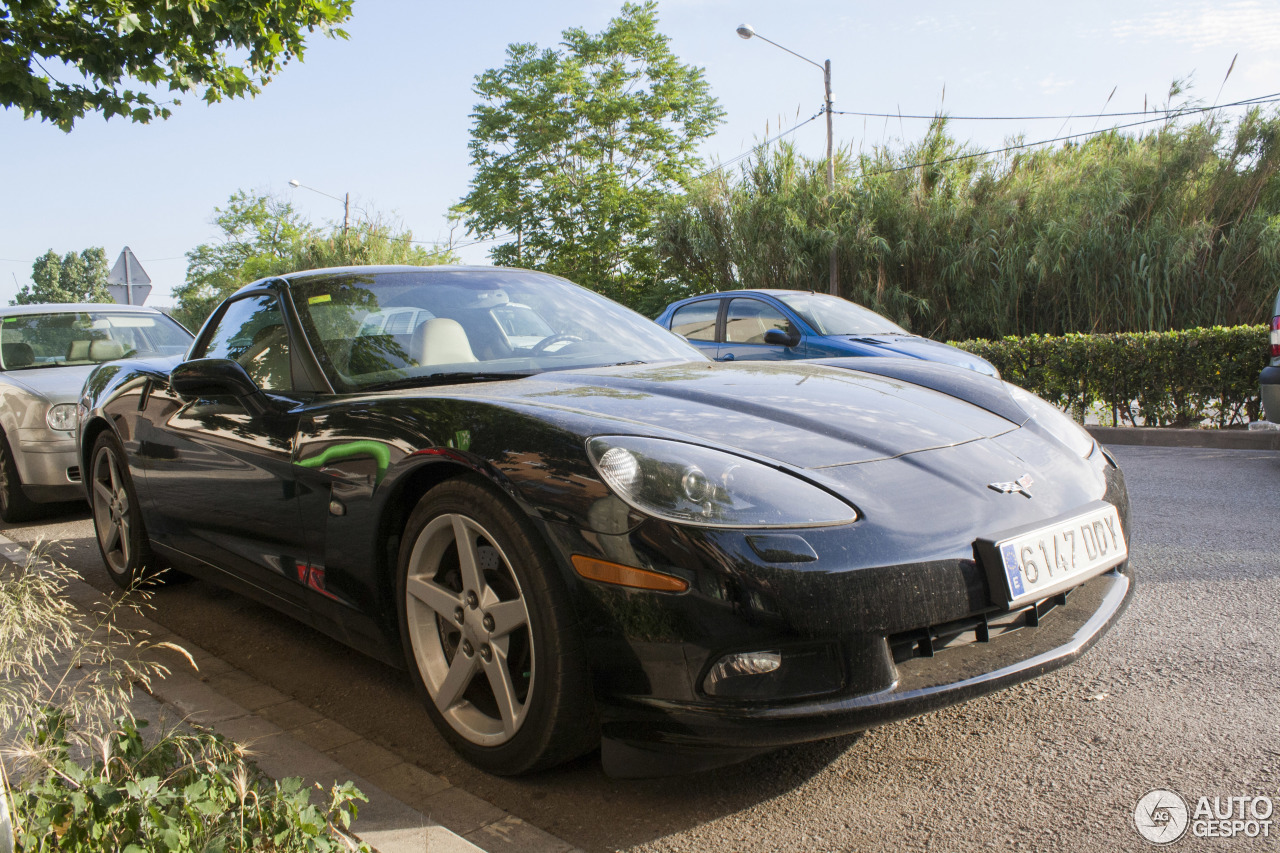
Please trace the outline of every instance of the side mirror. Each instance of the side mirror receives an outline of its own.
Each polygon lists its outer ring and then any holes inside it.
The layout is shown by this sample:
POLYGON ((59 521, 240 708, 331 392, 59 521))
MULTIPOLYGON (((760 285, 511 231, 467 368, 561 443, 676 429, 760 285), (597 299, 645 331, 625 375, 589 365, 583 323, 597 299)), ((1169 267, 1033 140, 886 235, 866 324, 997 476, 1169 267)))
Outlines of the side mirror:
POLYGON ((236 396, 252 410, 261 410, 260 390, 239 363, 230 359, 210 358, 201 358, 184 362, 174 367, 170 373, 169 382, 171 388, 178 396, 188 401, 204 397, 221 396, 236 396))
POLYGON ((795 347, 799 342, 799 334, 789 334, 781 329, 774 328, 767 331, 764 336, 764 343, 772 345, 779 345, 789 347, 795 347))

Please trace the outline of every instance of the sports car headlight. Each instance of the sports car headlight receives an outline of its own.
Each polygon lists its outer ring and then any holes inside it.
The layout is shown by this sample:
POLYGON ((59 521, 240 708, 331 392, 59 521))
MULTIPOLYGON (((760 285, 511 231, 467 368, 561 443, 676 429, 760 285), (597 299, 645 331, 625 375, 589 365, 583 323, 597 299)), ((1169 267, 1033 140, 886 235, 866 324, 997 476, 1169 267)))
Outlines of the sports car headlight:
POLYGON ((602 436, 588 440, 588 453, 600 476, 623 501, 643 513, 669 521, 697 526, 739 528, 828 526, 849 523, 859 518, 856 510, 832 494, 778 469, 732 454, 670 440, 631 436, 602 436))
POLYGON ((1015 385, 1006 382, 1005 386, 1013 400, 1034 420, 1054 437, 1080 456, 1086 458, 1092 454, 1095 443, 1093 437, 1082 427, 1056 407, 1035 395, 1015 385))
POLYGON ((46 414, 46 423, 51 430, 60 431, 73 431, 76 426, 76 405, 71 403, 63 403, 50 406, 46 414))

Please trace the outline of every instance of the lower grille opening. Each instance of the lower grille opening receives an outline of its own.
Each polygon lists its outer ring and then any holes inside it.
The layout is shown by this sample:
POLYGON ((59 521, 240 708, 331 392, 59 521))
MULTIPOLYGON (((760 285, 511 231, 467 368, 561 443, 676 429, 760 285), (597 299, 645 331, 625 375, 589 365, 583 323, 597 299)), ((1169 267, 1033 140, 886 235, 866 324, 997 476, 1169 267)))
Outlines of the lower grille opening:
POLYGON ((81 474, 78 466, 72 466, 66 469, 66 476, 69 481, 75 483, 81 482, 81 474))
POLYGON ((976 643, 990 642, 993 638, 1024 628, 1035 628, 1055 607, 1065 604, 1070 590, 1011 611, 980 614, 972 617, 891 635, 888 639, 896 664, 919 657, 932 657, 939 652, 976 643))

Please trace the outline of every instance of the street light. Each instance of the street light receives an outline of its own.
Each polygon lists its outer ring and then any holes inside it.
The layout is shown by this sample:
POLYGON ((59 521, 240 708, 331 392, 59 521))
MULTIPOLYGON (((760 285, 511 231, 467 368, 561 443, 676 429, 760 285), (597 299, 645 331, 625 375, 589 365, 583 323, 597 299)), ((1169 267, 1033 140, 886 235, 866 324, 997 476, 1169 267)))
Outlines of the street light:
POLYGON ((289 181, 289 185, 295 188, 303 188, 343 203, 344 205, 344 212, 343 235, 347 234, 349 226, 349 193, 344 194, 344 198, 340 198, 300 183, 296 178, 289 181))
MULTIPOLYGON (((737 28, 736 33, 745 40, 756 37, 824 71, 825 100, 824 107, 827 123, 827 184, 829 195, 834 193, 833 125, 831 81, 831 63, 829 59, 824 64, 820 64, 758 34, 751 25, 744 23, 737 28)), ((829 293, 836 295, 838 291, 838 281, 837 250, 833 243, 829 258, 829 293)))

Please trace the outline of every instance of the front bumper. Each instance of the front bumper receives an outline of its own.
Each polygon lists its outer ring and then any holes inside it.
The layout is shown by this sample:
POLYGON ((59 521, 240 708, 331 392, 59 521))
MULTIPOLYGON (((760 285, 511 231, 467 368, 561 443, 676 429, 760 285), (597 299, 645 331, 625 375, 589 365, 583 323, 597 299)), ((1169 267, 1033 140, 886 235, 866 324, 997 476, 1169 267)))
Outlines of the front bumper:
POLYGON ((81 500, 85 498, 74 440, 69 438, 48 440, 45 430, 20 430, 18 445, 15 449, 15 458, 25 495, 31 500, 42 503, 81 500), (21 433, 36 432, 41 437, 35 440, 21 433))
POLYGON ((1280 366, 1272 365, 1264 368, 1261 373, 1260 380, 1260 389, 1265 419, 1272 422, 1280 423, 1280 366))
POLYGON ((1089 649, 1117 620, 1130 600, 1134 585, 1127 571, 1116 569, 1099 576, 1078 587, 1033 626, 1021 627, 984 642, 973 642, 938 651, 932 657, 916 657, 894 665, 888 637, 882 638, 881 661, 895 672, 891 687, 871 693, 778 705, 763 705, 668 701, 650 697, 613 698, 601 708, 602 736, 631 746, 658 751, 764 750, 851 733, 936 710, 1017 684, 1071 663, 1089 649))

